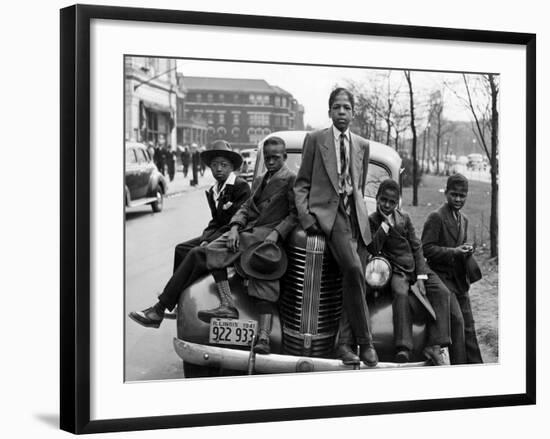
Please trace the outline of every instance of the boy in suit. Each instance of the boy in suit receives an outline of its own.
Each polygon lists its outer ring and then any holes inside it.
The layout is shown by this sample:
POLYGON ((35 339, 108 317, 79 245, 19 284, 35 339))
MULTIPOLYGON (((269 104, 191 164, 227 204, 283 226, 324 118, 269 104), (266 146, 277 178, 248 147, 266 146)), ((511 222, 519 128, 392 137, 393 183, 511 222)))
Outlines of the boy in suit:
POLYGON ((233 216, 250 195, 250 187, 246 181, 235 174, 234 170, 239 169, 242 163, 242 158, 239 153, 233 151, 229 143, 223 140, 216 140, 209 149, 201 153, 201 158, 210 168, 216 182, 206 193, 207 202, 211 212, 212 218, 200 236, 179 244, 175 248, 173 273, 177 268, 191 249, 198 246, 205 246, 229 230, 229 222, 233 216))
MULTIPOLYGON (((206 193, 207 200, 211 211, 212 217, 202 235, 177 245, 175 249, 173 275, 167 285, 178 285, 183 275, 183 282, 193 282, 202 275, 206 274, 205 269, 201 270, 199 262, 204 259, 204 251, 198 250, 229 230, 229 222, 232 217, 250 195, 250 188, 248 183, 234 174, 234 170, 239 168, 242 163, 242 156, 233 150, 228 142, 221 140, 214 141, 209 149, 202 153, 203 159, 211 169, 216 182, 206 193), (188 257, 186 268, 197 262, 197 270, 191 272, 188 268, 182 271, 176 276, 177 270, 188 257)), ((175 313, 164 313, 165 308, 174 308, 160 303, 143 311, 129 313, 130 318, 144 326, 158 328, 163 317, 175 318, 175 313)))
MULTIPOLYGON (((265 174, 257 178, 253 184, 252 195, 232 218, 230 224, 230 230, 206 246, 206 263, 215 280, 221 304, 218 308, 198 311, 198 317, 207 323, 213 318, 238 318, 238 312, 234 305, 228 281, 227 267, 239 261, 243 253, 252 251, 253 256, 265 262, 271 259, 271 267, 275 267, 274 258, 281 261, 283 250, 276 243, 282 243, 297 223, 293 189, 296 176, 286 165, 287 152, 283 139, 274 136, 266 139, 263 146, 264 160, 267 170, 265 174)), ((260 316, 258 340, 255 349, 257 353, 266 354, 270 353, 270 336, 272 323, 273 305, 278 300, 280 290, 279 279, 285 272, 274 270, 269 273, 255 273, 248 283, 248 294, 255 297, 260 316)), ((248 265, 248 259, 241 264, 243 269, 248 265)), ((249 277, 251 273, 244 270, 249 277)))
POLYGON ((460 328, 452 324, 451 333, 453 340, 465 337, 465 348, 464 352, 450 350, 452 363, 483 363, 476 335, 474 321, 468 292, 470 283, 481 277, 472 278, 467 268, 470 264, 476 265, 473 257, 474 247, 466 244, 467 238, 468 218, 460 212, 466 201, 468 190, 468 179, 459 173, 448 177, 445 193, 447 201, 439 210, 430 213, 425 223, 422 235, 423 249, 429 265, 445 284, 451 293, 451 315, 454 309, 458 309, 458 319, 463 318, 464 331, 461 335, 460 328))
POLYGON ((351 328, 349 338, 340 338, 337 354, 347 365, 362 361, 369 366, 375 366, 378 362, 369 327, 369 314, 365 295, 366 291, 364 269, 367 254, 366 247, 371 239, 366 206, 363 196, 369 157, 369 145, 367 140, 353 133, 348 129, 354 114, 354 95, 344 88, 337 88, 330 93, 328 114, 332 121, 332 127, 307 134, 304 141, 301 165, 297 175, 295 189, 296 205, 299 221, 308 234, 324 234, 329 247, 342 272, 343 278, 343 303, 345 317, 351 328), (355 355, 352 348, 355 343, 360 345, 360 356, 355 355))
POLYGON ((401 363, 409 361, 413 343, 412 331, 413 317, 409 299, 409 291, 412 284, 416 283, 421 293, 427 297, 435 312, 436 320, 429 318, 427 324, 428 340, 423 353, 435 365, 445 365, 441 352, 441 347, 450 345, 450 328, 449 315, 450 293, 438 277, 427 266, 423 256, 421 242, 417 237, 410 216, 405 212, 397 208, 400 194, 399 186, 393 179, 386 179, 380 185, 376 196, 377 210, 369 216, 372 240, 368 247, 369 252, 374 255, 382 254, 392 265, 391 289, 393 296, 392 308, 394 336, 396 351, 395 361, 401 363))

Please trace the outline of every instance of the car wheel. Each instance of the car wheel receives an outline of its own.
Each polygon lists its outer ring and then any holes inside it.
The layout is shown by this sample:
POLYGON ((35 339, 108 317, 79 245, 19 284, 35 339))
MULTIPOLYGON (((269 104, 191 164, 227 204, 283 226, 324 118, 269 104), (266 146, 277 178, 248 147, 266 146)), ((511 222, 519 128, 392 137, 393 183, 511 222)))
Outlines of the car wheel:
POLYGON ((163 208, 163 194, 160 188, 161 187, 157 187, 155 191, 156 202, 151 203, 151 205, 153 212, 161 212, 163 208))

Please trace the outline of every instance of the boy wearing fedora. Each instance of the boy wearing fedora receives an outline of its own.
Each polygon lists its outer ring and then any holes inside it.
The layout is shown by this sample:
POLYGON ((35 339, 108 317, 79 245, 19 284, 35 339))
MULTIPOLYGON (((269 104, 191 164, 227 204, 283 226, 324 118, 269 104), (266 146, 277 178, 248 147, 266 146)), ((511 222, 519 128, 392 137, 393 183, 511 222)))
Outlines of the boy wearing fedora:
POLYGON ((211 170, 212 174, 216 181, 206 192, 207 201, 211 212, 212 218, 200 236, 176 245, 174 256, 174 272, 191 249, 198 246, 204 246, 229 230, 229 222, 233 216, 250 195, 250 187, 246 181, 236 175, 234 171, 240 168, 243 160, 238 152, 233 151, 229 143, 223 140, 216 140, 208 150, 201 152, 201 159, 211 170))
POLYGON ((230 220, 243 203, 250 195, 250 187, 246 181, 235 175, 234 170, 239 168, 242 163, 242 158, 239 153, 232 150, 228 142, 221 140, 214 141, 209 149, 202 152, 202 159, 210 167, 216 182, 206 193, 207 200, 211 211, 212 217, 202 235, 177 245, 175 249, 173 274, 159 298, 159 302, 155 305, 142 311, 132 312, 128 316, 143 326, 158 328, 165 315, 165 309, 172 310, 177 302, 173 302, 172 297, 179 294, 178 289, 180 291, 208 272, 205 265, 205 246, 229 230, 230 220))
POLYGON ((453 306, 458 309, 459 318, 463 320, 463 329, 454 325, 450 328, 453 342, 461 337, 465 338, 465 347, 462 352, 450 350, 451 360, 455 363, 483 363, 476 335, 475 326, 469 296, 469 285, 481 278, 481 273, 473 255, 475 248, 467 243, 468 218, 461 212, 466 200, 468 192, 468 181, 466 177, 458 173, 447 178, 445 194, 447 202, 436 211, 430 213, 424 225, 422 236, 423 250, 430 268, 441 278, 451 293, 451 313, 453 313, 453 306))
POLYGON ((254 350, 262 355, 270 352, 270 336, 272 323, 273 305, 279 298, 279 281, 286 269, 286 256, 280 245, 296 225, 297 221, 293 189, 296 177, 286 164, 286 147, 283 139, 274 136, 266 139, 263 145, 264 162, 267 169, 266 173, 255 180, 252 187, 252 195, 242 206, 232 219, 230 231, 206 246, 206 263, 215 280, 220 300, 220 306, 214 309, 198 311, 198 318, 209 323, 211 318, 238 318, 238 311, 234 304, 228 281, 227 268, 233 264, 249 278, 248 294, 257 299, 257 306, 260 315, 258 340, 254 350))
POLYGON ((394 342, 396 350, 395 361, 401 363, 409 361, 413 343, 412 329, 413 323, 413 312, 410 301, 416 300, 409 295, 410 288, 415 282, 420 294, 418 298, 434 315, 428 317, 427 324, 428 339, 423 353, 435 365, 446 364, 441 354, 441 347, 450 345, 450 326, 449 317, 450 293, 443 283, 427 266, 422 251, 422 245, 415 232, 410 216, 404 211, 398 209, 400 191, 399 186, 393 179, 386 179, 380 185, 376 196, 377 210, 369 216, 372 241, 367 248, 372 255, 381 255, 390 262, 392 269, 391 282, 394 342))

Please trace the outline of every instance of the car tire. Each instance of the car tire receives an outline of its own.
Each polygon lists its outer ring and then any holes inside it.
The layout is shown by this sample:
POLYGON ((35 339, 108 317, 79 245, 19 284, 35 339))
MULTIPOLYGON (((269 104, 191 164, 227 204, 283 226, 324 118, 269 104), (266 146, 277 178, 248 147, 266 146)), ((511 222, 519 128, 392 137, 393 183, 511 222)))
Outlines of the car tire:
POLYGON ((155 191, 156 201, 152 203, 151 204, 151 205, 153 212, 157 213, 162 211, 163 207, 163 195, 162 190, 158 186, 155 191))

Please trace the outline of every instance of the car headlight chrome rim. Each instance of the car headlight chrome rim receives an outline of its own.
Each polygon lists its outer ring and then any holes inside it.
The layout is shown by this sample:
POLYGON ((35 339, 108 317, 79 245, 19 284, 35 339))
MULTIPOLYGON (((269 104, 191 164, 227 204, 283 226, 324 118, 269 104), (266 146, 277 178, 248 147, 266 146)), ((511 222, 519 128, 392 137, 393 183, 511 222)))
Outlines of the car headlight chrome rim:
POLYGON ((365 276, 367 284, 372 288, 376 289, 380 289, 387 285, 391 277, 392 271, 391 266, 388 260, 381 256, 375 256, 368 262, 365 271, 365 276))

